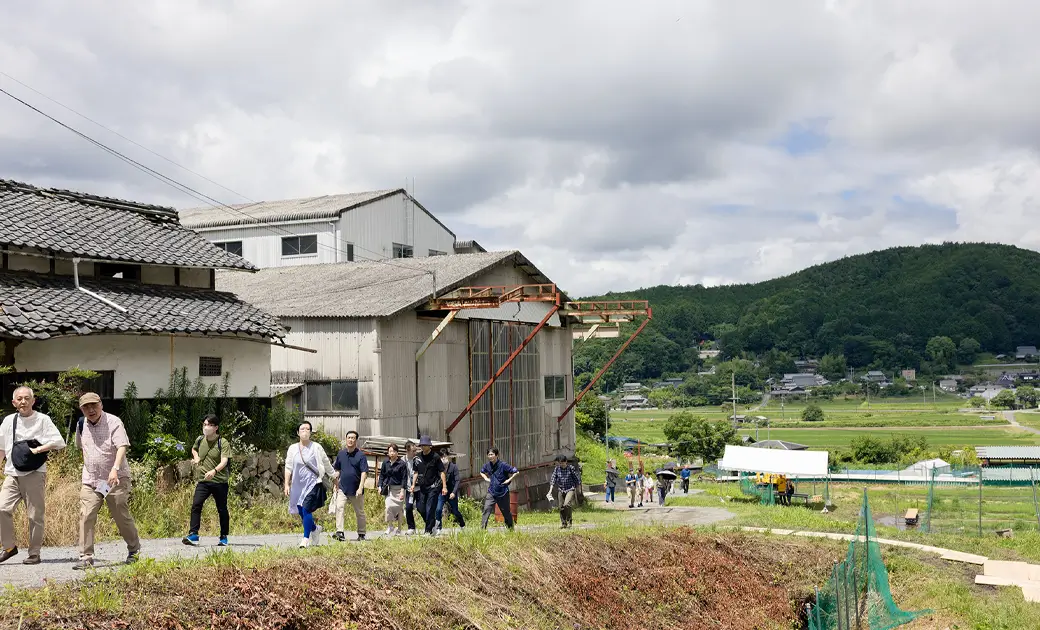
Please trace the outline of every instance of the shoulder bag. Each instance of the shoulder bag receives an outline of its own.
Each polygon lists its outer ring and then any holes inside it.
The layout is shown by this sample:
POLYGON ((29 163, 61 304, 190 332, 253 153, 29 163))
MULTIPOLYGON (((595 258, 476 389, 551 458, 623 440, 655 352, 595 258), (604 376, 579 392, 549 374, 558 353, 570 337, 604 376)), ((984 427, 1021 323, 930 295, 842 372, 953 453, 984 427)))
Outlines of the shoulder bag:
POLYGON ((13 417, 12 440, 13 442, 12 451, 10 455, 12 464, 16 470, 23 472, 31 472, 37 470, 47 461, 48 453, 46 452, 34 454, 31 449, 41 446, 40 442, 35 439, 17 441, 17 428, 19 413, 14 413, 13 417))

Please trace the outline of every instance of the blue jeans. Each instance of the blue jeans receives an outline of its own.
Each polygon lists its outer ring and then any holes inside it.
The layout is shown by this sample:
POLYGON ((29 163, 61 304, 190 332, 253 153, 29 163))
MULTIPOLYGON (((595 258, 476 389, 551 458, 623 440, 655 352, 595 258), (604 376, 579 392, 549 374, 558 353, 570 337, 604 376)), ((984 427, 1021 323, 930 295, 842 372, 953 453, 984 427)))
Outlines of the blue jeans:
POLYGON ((615 487, 608 486, 605 492, 606 494, 605 498, 605 502, 614 502, 615 498, 615 487))
POLYGON ((443 510, 446 503, 448 505, 449 511, 458 523, 460 528, 465 528, 465 522, 464 518, 459 510, 459 499, 457 495, 455 498, 448 498, 448 495, 439 495, 437 503, 436 514, 436 527, 439 531, 442 527, 443 510))

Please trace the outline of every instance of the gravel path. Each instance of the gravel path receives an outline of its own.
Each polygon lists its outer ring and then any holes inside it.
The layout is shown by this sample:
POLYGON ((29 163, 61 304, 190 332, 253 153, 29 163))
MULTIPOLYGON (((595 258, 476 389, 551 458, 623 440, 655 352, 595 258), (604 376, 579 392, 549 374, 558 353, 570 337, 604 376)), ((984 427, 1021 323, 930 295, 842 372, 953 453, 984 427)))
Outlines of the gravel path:
POLYGON ((1040 430, 1030 427, 1021 425, 1015 418, 1015 412, 1011 411, 1004 411, 1003 414, 1004 416, 1012 426, 1023 430, 1029 432, 1036 434, 1040 434, 1040 430))
MULTIPOLYGON (((27 587, 41 586, 49 582, 64 582, 83 578, 83 572, 71 569, 79 557, 75 547, 44 547, 41 554, 42 564, 29 567, 20 563, 28 555, 24 549, 19 554, 0 566, 0 585, 27 587)), ((299 543, 300 533, 290 534, 231 536, 229 548, 216 547, 217 538, 203 538, 201 547, 185 546, 179 538, 155 539, 143 540, 141 555, 146 558, 200 557, 212 553, 245 552, 254 551, 263 547, 285 548, 294 547, 299 543)), ((660 524, 685 525, 704 525, 732 518, 734 514, 723 509, 693 507, 671 508, 650 507, 626 510, 627 505, 607 504, 631 515, 633 523, 641 525, 660 524)), ((121 540, 98 543, 95 548, 96 571, 118 570, 126 559, 126 546, 121 540)), ((537 526, 517 527, 523 531, 552 530, 554 526, 537 526)), ((597 527, 597 523, 577 523, 576 528, 584 529, 597 527)), ((372 539, 383 537, 382 531, 370 531, 366 537, 372 539)), ((331 540, 326 532, 323 537, 327 544, 340 544, 331 540)), ((355 538, 351 532, 348 537, 355 538)))

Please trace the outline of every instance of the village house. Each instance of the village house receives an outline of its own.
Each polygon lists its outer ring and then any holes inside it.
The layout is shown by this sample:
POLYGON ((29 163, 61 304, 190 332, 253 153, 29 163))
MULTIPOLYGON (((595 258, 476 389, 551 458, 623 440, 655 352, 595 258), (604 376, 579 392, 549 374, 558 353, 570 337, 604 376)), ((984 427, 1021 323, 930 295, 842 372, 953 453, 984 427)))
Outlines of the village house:
POLYGON ((456 242, 455 234, 403 189, 395 189, 253 203, 230 206, 195 208, 180 211, 182 224, 196 231, 219 247, 243 257, 259 268, 342 262, 422 257, 484 251, 475 241, 456 242))
POLYGON ((264 269, 247 279, 232 273, 218 273, 216 285, 278 316, 286 330, 287 343, 317 350, 316 355, 275 349, 271 356, 271 377, 275 391, 284 393, 317 426, 339 437, 352 428, 365 436, 415 437, 422 433, 451 443, 462 456, 458 463, 471 493, 482 487, 478 472, 488 448, 497 445, 503 458, 526 472, 515 489, 524 489, 521 504, 539 496, 533 489, 547 484, 553 455, 575 451, 574 412, 567 407, 574 397, 571 358, 572 337, 565 308, 569 300, 519 252, 491 252, 372 262, 338 263, 264 269), (471 293, 466 287, 516 287, 521 285, 549 288, 562 308, 550 301, 518 301, 494 307, 451 310, 444 300, 471 293), (502 376, 471 406, 474 397, 499 370, 502 376), (517 358, 502 370, 511 353, 517 358))
POLYGON ((804 390, 819 386, 824 386, 829 383, 822 375, 811 373, 789 373, 783 375, 780 385, 780 389, 790 390, 795 388, 799 388, 804 390))
POLYGON ((1016 359, 1024 359, 1035 358, 1039 356, 1036 346, 1017 346, 1015 355, 1016 359))
POLYGON ((187 377, 216 385, 228 373, 231 397, 247 398, 254 389, 259 397, 269 397, 271 346, 282 342, 285 331, 274 317, 232 295, 215 290, 215 269, 229 270, 229 274, 250 276, 255 267, 235 254, 220 249, 179 224, 175 209, 63 190, 41 188, 0 179, 0 335, 3 365, 13 367, 16 372, 0 376, 7 401, 17 383, 32 379, 52 379, 60 372, 76 366, 101 374, 93 386, 109 405, 133 381, 143 398, 168 385, 172 369, 187 368, 187 377))

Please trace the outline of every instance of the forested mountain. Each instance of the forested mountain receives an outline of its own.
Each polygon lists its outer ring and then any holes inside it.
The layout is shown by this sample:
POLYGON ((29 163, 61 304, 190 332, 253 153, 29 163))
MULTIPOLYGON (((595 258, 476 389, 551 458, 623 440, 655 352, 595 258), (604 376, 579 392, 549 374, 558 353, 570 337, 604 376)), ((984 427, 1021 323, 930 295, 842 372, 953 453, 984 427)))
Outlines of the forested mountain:
MULTIPOLYGON (((996 353, 1013 351, 1016 345, 1040 345, 1040 253, 1005 244, 950 244, 892 248, 814 266, 785 277, 759 283, 708 288, 701 286, 660 286, 623 293, 611 293, 598 299, 648 299, 654 311, 653 321, 609 373, 608 390, 625 380, 647 380, 697 369, 699 344, 715 341, 725 357, 753 356, 789 362, 789 358, 844 354, 849 367, 929 368, 926 345, 933 336, 946 336, 958 345, 966 338, 977 340, 982 350, 996 353)), ((627 335, 620 339, 590 340, 575 350, 576 376, 600 366, 627 335)))

